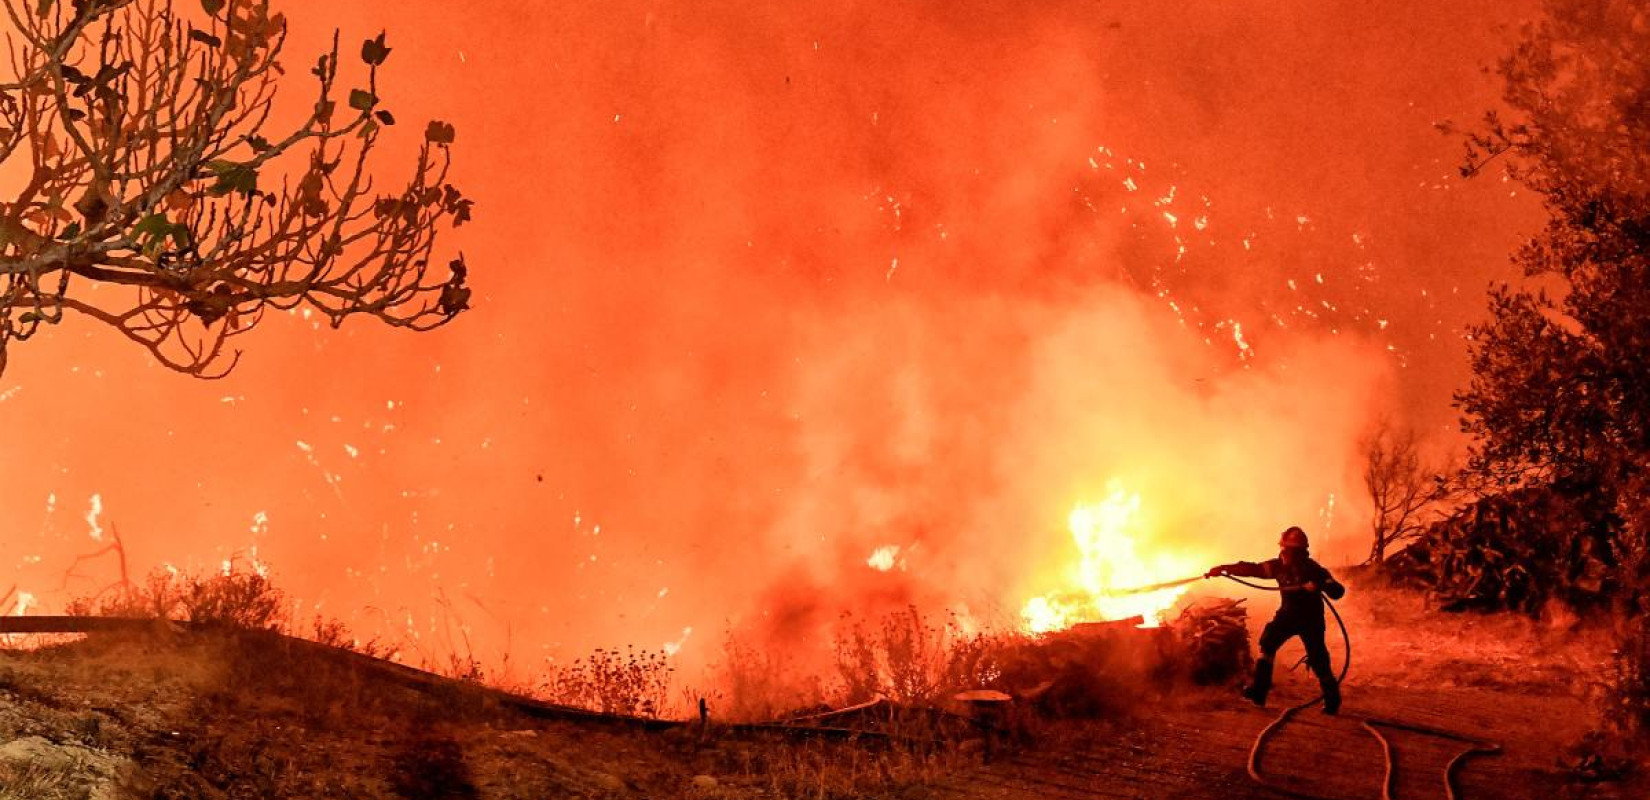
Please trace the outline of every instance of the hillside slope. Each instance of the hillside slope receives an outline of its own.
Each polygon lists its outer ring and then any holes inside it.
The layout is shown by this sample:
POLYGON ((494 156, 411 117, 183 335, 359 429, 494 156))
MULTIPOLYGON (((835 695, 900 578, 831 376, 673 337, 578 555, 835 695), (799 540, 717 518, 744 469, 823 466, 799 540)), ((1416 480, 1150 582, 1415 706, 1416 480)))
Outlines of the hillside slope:
MULTIPOLYGON (((1283 672, 1272 710, 1243 705, 1225 690, 1188 690, 1169 700, 1142 705, 1131 718, 1036 725, 1032 742, 986 762, 972 743, 925 753, 874 741, 851 742, 728 729, 704 739, 694 725, 669 728, 569 715, 474 684, 425 676, 340 651, 271 636, 159 629, 145 633, 107 633, 47 647, 0 649, 0 800, 244 798, 711 798, 836 797, 963 798, 1265 798, 1279 795, 1254 783, 1244 770, 1251 743, 1281 707, 1311 695, 1307 676, 1283 672)), ((1506 618, 1437 616, 1425 612, 1410 598, 1367 594, 1347 608, 1357 648, 1343 716, 1330 719, 1312 708, 1296 716, 1268 742, 1263 769, 1268 778, 1313 797, 1380 798, 1384 764, 1381 745, 1358 721, 1373 717, 1455 731, 1504 745, 1502 755, 1469 759, 1458 770, 1462 798, 1650 798, 1643 773, 1626 783, 1582 784, 1558 767, 1559 756, 1592 725, 1585 693, 1608 661, 1601 635, 1506 618)), ((1409 731, 1386 730, 1397 760, 1394 798, 1443 798, 1443 766, 1464 748, 1459 742, 1409 731)))

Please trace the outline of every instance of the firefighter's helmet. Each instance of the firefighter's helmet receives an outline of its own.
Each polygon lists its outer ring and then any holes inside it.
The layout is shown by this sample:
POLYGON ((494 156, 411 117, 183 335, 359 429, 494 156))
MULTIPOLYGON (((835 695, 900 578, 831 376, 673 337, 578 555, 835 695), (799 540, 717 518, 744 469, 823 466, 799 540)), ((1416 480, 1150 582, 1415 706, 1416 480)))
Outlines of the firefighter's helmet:
POLYGON ((1279 546, 1283 548, 1296 548, 1304 550, 1309 548, 1309 542, 1306 534, 1299 526, 1291 526, 1281 533, 1279 546))

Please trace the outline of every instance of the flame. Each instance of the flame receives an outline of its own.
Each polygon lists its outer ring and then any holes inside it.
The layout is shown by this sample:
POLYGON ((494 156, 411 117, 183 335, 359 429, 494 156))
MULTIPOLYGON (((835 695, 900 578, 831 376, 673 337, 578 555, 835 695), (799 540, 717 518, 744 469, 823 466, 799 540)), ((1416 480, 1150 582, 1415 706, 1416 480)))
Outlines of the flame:
POLYGON ((1132 592, 1135 587, 1150 586, 1202 573, 1203 566, 1185 552, 1161 542, 1141 514, 1141 498, 1114 480, 1108 486, 1109 495, 1098 503, 1076 506, 1068 517, 1068 527, 1080 553, 1080 561, 1066 579, 1066 588, 1031 598, 1020 611, 1027 629, 1036 634, 1063 629, 1082 622, 1122 619, 1138 615, 1144 618, 1143 628, 1161 625, 1163 615, 1189 587, 1181 586, 1146 592, 1132 592))

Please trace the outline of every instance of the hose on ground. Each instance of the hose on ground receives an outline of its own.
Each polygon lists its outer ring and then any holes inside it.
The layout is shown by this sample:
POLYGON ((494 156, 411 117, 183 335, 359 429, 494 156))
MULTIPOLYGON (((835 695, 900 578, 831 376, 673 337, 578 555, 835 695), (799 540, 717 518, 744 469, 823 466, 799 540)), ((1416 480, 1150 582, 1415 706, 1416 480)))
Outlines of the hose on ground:
MULTIPOLYGON (((1468 744, 1468 748, 1455 756, 1445 765, 1443 777, 1448 800, 1460 800, 1454 781, 1455 770, 1459 763, 1471 756, 1500 754, 1502 748, 1499 744, 1473 738, 1456 732, 1403 722, 1363 716, 1359 721, 1362 728, 1372 734, 1382 747, 1385 769, 1382 783, 1381 800, 1394 800, 1396 773, 1396 760, 1390 742, 1376 726, 1424 734, 1468 744)), ((1249 752, 1247 770, 1250 777, 1260 785, 1288 796, 1310 800, 1322 800, 1318 796, 1305 793, 1268 780, 1261 772, 1262 756, 1267 738, 1280 729, 1295 714, 1325 700, 1320 693, 1310 699, 1286 708, 1257 734, 1249 752)), ((1336 679, 1337 685, 1343 682, 1349 671, 1352 655, 1351 641, 1344 620, 1333 602, 1324 596, 1323 601, 1332 613, 1341 632, 1343 643, 1343 663, 1336 679)), ((1249 582, 1230 574, 1222 576, 1245 586, 1265 591, 1282 591, 1299 587, 1292 585, 1269 586, 1249 582)))

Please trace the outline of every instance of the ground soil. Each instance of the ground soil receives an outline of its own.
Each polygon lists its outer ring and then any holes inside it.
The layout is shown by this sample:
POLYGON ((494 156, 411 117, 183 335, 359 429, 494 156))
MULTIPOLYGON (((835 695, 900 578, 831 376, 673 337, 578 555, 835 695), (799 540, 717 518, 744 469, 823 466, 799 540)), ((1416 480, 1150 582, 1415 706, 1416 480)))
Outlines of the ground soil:
MULTIPOLYGON (((1314 707, 1298 713, 1267 741, 1261 773, 1290 791, 1314 797, 1352 800, 1381 797, 1386 762, 1379 741, 1359 724, 1363 719, 1388 720, 1450 731, 1502 745, 1501 755, 1468 758, 1458 769, 1458 797, 1501 800, 1563 798, 1650 798, 1642 762, 1635 776, 1620 782, 1585 782, 1558 766, 1561 757, 1599 723, 1593 710, 1612 661, 1608 632, 1557 608, 1535 621, 1523 616, 1437 613, 1420 594, 1364 585, 1341 605, 1355 645, 1342 714, 1330 718, 1314 707)), ((1176 699, 1138 710, 1134 719, 1109 723, 1066 723, 1052 726, 1038 746, 1022 749, 1000 763, 980 766, 943 784, 931 796, 950 798, 1273 798, 1285 795, 1255 783, 1245 769, 1255 737, 1286 707, 1317 695, 1315 681, 1303 669, 1283 672, 1267 709, 1255 708, 1226 690, 1186 692, 1176 699)), ((1468 745, 1433 735, 1382 729, 1392 743, 1397 769, 1392 798, 1445 798, 1444 766, 1468 745)), ((1269 606, 1259 597, 1251 625, 1262 623, 1269 606)), ((1342 662, 1337 635, 1330 636, 1337 666, 1342 662)), ((1293 643, 1281 653, 1285 662, 1298 653, 1293 643)))
MULTIPOLYGON (((1227 686, 1185 690, 1107 720, 1032 722, 1025 742, 992 748, 991 760, 977 741, 928 753, 890 745, 725 733, 705 739, 692 729, 650 730, 623 723, 578 722, 530 716, 463 682, 421 687, 391 682, 347 658, 208 634, 102 635, 89 640, 0 651, 0 800, 88 798, 720 798, 819 797, 976 798, 1262 798, 1282 796, 1253 782, 1245 770, 1250 745, 1281 707, 1311 696, 1314 686, 1304 673, 1282 672, 1271 709, 1260 710, 1237 699, 1227 686)), ((1469 759, 1458 771, 1463 798, 1650 798, 1643 767, 1625 782, 1588 783, 1559 767, 1560 756, 1595 725, 1595 693, 1609 666, 1609 636, 1557 611, 1547 619, 1437 614, 1416 595, 1356 587, 1344 607, 1357 644, 1342 715, 1330 718, 1311 708, 1294 717, 1270 741, 1262 771, 1285 787, 1317 798, 1380 798, 1384 764, 1381 746, 1358 722, 1368 716, 1455 731, 1503 745, 1502 755, 1469 759)), ((1444 798, 1443 766, 1464 747, 1459 741, 1395 730, 1396 798, 1444 798)), ((1259 618, 1269 610, 1262 597, 1254 601, 1259 618)))

